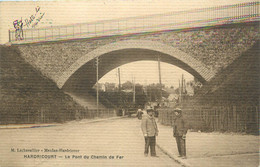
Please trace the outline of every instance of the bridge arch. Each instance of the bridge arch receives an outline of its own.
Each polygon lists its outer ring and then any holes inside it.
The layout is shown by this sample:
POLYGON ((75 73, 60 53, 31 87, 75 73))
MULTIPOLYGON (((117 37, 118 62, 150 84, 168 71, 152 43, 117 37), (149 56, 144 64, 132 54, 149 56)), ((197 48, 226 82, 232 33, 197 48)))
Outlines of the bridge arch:
POLYGON ((59 77, 57 84, 59 88, 62 88, 72 75, 87 63, 94 60, 95 58, 100 56, 104 57, 108 57, 112 55, 117 55, 130 52, 130 54, 141 53, 147 53, 146 56, 141 55, 135 56, 126 56, 122 58, 126 60, 124 62, 122 59, 117 61, 117 57, 114 57, 116 63, 112 66, 111 66, 106 69, 100 74, 100 78, 108 72, 113 69, 121 65, 135 61, 146 60, 156 60, 156 56, 161 56, 161 61, 175 65, 187 71, 197 78, 203 83, 209 81, 215 74, 215 72, 208 69, 205 64, 195 59, 191 56, 184 52, 178 49, 168 45, 159 42, 146 40, 125 40, 123 41, 119 41, 102 46, 94 50, 83 56, 77 60, 59 77))

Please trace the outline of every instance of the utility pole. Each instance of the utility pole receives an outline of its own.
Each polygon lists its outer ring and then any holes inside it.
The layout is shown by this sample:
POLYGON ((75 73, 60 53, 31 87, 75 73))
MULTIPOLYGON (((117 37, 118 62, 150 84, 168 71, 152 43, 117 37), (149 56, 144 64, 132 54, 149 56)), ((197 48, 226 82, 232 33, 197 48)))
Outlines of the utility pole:
POLYGON ((184 75, 182 73, 181 84, 181 103, 183 100, 183 94, 184 90, 183 92, 184 86, 184 75))
POLYGON ((97 100, 96 98, 97 104, 97 114, 99 110, 99 83, 98 82, 99 78, 98 73, 99 75, 99 59, 97 56, 96 61, 96 78, 97 90, 96 94, 97 92, 97 100))
POLYGON ((119 82, 118 89, 119 87, 119 92, 121 92, 121 86, 120 73, 120 68, 118 68, 118 72, 119 82))
POLYGON ((184 78, 184 85, 183 83, 184 87, 183 90, 185 94, 186 92, 186 80, 184 78))
POLYGON ((158 64, 159 78, 160 92, 160 103, 162 99, 162 88, 161 77, 161 73, 160 60, 160 56, 158 56, 158 64))
POLYGON ((181 81, 179 79, 179 103, 181 103, 182 90, 181 85, 181 81))
POLYGON ((118 68, 118 82, 119 80, 118 89, 118 95, 119 97, 118 102, 119 100, 118 106, 121 107, 122 106, 122 102, 121 91, 121 85, 120 72, 120 68, 118 68))
POLYGON ((182 83, 181 81, 182 89, 182 93, 183 95, 184 82, 184 77, 182 73, 182 83))
POLYGON ((135 80, 134 76, 132 80, 133 84, 133 103, 135 106, 135 80))

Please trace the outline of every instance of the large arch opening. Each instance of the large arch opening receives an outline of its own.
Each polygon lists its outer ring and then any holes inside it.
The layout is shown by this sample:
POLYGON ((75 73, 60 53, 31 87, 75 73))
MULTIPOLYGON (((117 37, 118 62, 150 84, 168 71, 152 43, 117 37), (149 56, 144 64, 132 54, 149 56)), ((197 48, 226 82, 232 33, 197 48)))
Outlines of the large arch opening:
MULTIPOLYGON (((80 58, 61 76, 58 82, 58 86, 71 95, 80 99, 86 99, 89 91, 97 81, 96 76, 97 76, 96 69, 96 58, 99 57, 99 79, 101 78, 110 71, 120 66, 131 62, 142 61, 157 61, 159 56, 161 62, 169 63, 182 69, 193 75, 197 79, 202 83, 207 82, 215 73, 207 69, 205 65, 192 57, 181 51, 177 49, 167 45, 156 42, 150 41, 130 40, 122 41, 106 45, 99 48, 80 58)), ((85 106, 90 106, 91 103, 95 103, 95 99, 88 98, 89 103, 85 106)))
MULTIPOLYGON (((157 51, 145 49, 121 49, 123 50, 118 50, 107 53, 99 56, 99 79, 101 78, 110 71, 122 65, 126 64, 130 62, 143 61, 157 61, 159 56, 161 62, 168 63, 183 69, 191 74, 201 82, 204 83, 206 82, 206 79, 197 71, 191 67, 187 64, 174 57, 157 51)), ((84 91, 91 89, 96 82, 97 82, 96 77, 96 59, 92 59, 79 68, 66 82, 63 87, 64 90, 69 91, 80 92, 84 91)))
MULTIPOLYGON (((66 85, 70 84, 70 82, 74 80, 75 76, 77 76, 85 69, 86 74, 90 75, 93 70, 93 62, 97 56, 101 59, 100 68, 100 72, 99 76, 101 77, 110 70, 126 63, 143 60, 156 60, 160 56, 162 61, 175 65, 187 71, 193 75, 199 80, 203 83, 210 80, 215 74, 215 71, 210 70, 201 62, 195 59, 191 56, 182 51, 171 46, 166 45, 159 42, 143 40, 126 40, 108 44, 100 47, 94 50, 83 56, 74 62, 60 77, 57 82, 59 88, 67 87, 66 85)), ((89 84, 93 84, 92 77, 87 76, 89 84)))

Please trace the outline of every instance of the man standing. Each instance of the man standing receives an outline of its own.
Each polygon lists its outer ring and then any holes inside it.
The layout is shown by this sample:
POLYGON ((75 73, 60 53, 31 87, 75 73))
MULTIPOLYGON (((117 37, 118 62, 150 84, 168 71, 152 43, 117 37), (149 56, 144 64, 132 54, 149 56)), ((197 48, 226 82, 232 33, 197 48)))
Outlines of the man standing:
POLYGON ((148 156, 149 150, 149 146, 150 148, 150 152, 152 157, 159 157, 156 154, 155 146, 156 142, 156 136, 158 136, 158 130, 156 122, 154 118, 154 110, 150 109, 147 110, 147 115, 144 115, 142 119, 141 127, 145 140, 145 148, 144 155, 147 156, 148 156))
POLYGON ((175 110, 174 108, 174 112, 176 116, 174 120, 173 131, 173 135, 176 139, 179 155, 179 157, 183 157, 181 158, 186 159, 186 142, 185 144, 187 129, 187 125, 185 120, 182 115, 182 110, 180 108, 176 108, 175 110))

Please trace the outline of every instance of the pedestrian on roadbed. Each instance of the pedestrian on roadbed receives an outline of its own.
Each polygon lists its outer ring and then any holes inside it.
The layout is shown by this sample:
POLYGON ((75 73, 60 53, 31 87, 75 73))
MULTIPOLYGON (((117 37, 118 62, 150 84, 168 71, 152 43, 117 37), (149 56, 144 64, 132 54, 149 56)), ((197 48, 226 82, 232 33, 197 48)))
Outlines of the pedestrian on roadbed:
POLYGON ((154 118, 154 110, 152 109, 148 109, 147 111, 147 115, 143 115, 141 126, 142 131, 144 136, 145 142, 145 146, 144 155, 147 156, 148 156, 149 150, 150 147, 150 153, 152 157, 159 157, 156 154, 155 146, 156 144, 156 136, 158 136, 158 128, 156 122, 154 118))
POLYGON ((186 159, 186 136, 188 128, 187 127, 187 123, 185 119, 183 118, 182 114, 182 110, 179 108, 175 108, 177 109, 174 109, 175 116, 176 116, 174 120, 173 131, 173 136, 175 137, 178 149, 179 155, 179 157, 183 157, 181 158, 186 159))
POLYGON ((143 112, 140 106, 137 112, 137 116, 140 121, 142 118, 142 117, 143 112))

